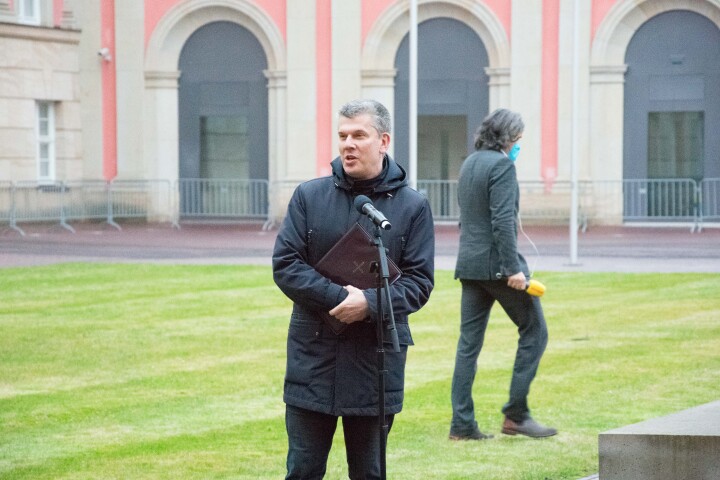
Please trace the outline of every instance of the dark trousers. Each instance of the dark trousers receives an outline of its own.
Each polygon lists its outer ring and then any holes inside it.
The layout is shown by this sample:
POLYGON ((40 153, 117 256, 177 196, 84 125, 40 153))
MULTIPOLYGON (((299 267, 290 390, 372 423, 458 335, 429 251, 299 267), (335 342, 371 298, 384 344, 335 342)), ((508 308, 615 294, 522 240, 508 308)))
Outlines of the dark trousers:
POLYGON ((458 433, 471 432, 476 426, 472 390, 477 368, 477 360, 482 347, 491 309, 497 300, 510 318, 518 328, 519 336, 508 401, 502 408, 502 412, 514 421, 521 421, 530 416, 527 397, 548 340, 547 328, 539 298, 522 291, 509 288, 505 280, 493 281, 461 280, 462 286, 460 338, 458 342, 451 397, 453 410, 451 430, 458 433))
MULTIPOLYGON (((327 460, 336 428, 338 417, 287 405, 286 410, 286 424, 289 446, 287 460, 287 480, 304 479, 321 479, 325 476, 327 460)), ((352 480, 380 479, 380 440, 377 416, 344 416, 342 419, 349 475, 352 480)), ((394 416, 388 414, 387 419, 389 432, 394 416)))

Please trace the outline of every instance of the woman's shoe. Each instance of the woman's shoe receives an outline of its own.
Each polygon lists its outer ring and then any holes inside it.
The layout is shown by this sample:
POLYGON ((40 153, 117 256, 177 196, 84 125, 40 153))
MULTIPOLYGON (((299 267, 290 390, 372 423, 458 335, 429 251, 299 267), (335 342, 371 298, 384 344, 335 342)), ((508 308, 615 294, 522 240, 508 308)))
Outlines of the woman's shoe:
POLYGON ((494 436, 490 434, 483 434, 476 426, 475 430, 467 434, 461 433, 456 433, 451 430, 449 435, 449 439, 454 441, 475 440, 481 440, 490 439, 494 436))
POLYGON ((543 426, 531 418, 527 418, 521 422, 516 422, 507 417, 506 416, 502 428, 502 434, 515 435, 519 434, 535 438, 549 437, 557 434, 557 430, 555 428, 543 426))

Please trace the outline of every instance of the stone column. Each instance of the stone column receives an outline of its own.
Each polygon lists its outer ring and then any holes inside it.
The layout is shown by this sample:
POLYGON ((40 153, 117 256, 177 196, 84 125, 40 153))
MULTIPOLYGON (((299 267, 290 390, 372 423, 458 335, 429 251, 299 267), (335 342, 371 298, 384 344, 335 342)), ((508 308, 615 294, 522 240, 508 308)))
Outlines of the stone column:
POLYGON ((593 194, 603 203, 603 219, 612 224, 618 224, 622 222, 623 207, 622 188, 623 173, 624 86, 624 77, 628 65, 616 65, 590 66, 590 73, 590 177, 594 184, 606 186, 593 194))
POLYGON ((316 20, 315 1, 300 2, 291 0, 287 5, 287 129, 287 145, 303 146, 293 149, 292 157, 282 156, 277 158, 278 166, 276 173, 284 173, 276 180, 302 180, 314 178, 317 154, 316 143, 316 107, 317 103, 316 88, 316 20))
MULTIPOLYGON (((361 91, 361 20, 362 16, 361 7, 361 2, 347 2, 347 0, 332 0, 332 37, 331 41, 332 51, 332 111, 334 115, 345 102, 358 98, 361 91)), ((337 119, 333 116, 333 132, 336 132, 337 119)))
POLYGON ((578 172, 580 180, 586 180, 589 176, 590 167, 589 148, 589 93, 590 87, 589 72, 590 35, 592 10, 590 3, 571 0, 560 0, 559 62, 558 85, 559 89, 558 108, 558 180, 570 179, 572 157, 572 137, 576 132, 578 143, 578 172), (573 120, 573 89, 575 41, 575 6, 579 6, 578 40, 578 118, 573 120))
MULTIPOLYGON (((393 121, 392 132, 395 132, 394 125, 395 114, 394 109, 394 100, 395 78, 397 74, 397 69, 384 69, 382 70, 363 70, 361 73, 361 98, 373 98, 385 105, 391 115, 393 121)), ((393 157, 393 150, 394 142, 391 141, 388 153, 393 157)))
POLYGON ((144 10, 142 2, 126 2, 116 1, 115 8, 116 27, 115 32, 115 56, 114 60, 116 67, 117 116, 117 136, 118 178, 143 178, 143 170, 147 167, 143 166, 143 111, 142 96, 137 93, 143 91, 144 83, 144 36, 137 33, 144 29, 144 10))
POLYGON ((627 65, 590 66, 590 97, 591 131, 590 145, 591 157, 591 175, 593 180, 622 180, 623 152, 624 88, 624 77, 627 69, 627 65))
POLYGON ((500 67, 494 68, 490 67, 486 67, 485 72, 488 76, 489 100, 489 113, 500 107, 507 107, 510 103, 510 87, 511 83, 510 78, 510 68, 506 67, 500 67))
POLYGON ((286 165, 284 160, 287 156, 287 133, 286 129, 287 113, 285 109, 287 93, 287 73, 284 71, 275 71, 265 70, 263 72, 268 81, 267 85, 268 91, 268 124, 269 136, 268 140, 269 172, 269 181, 272 182, 285 178, 287 174, 286 165))
POLYGON ((278 223, 285 216, 285 209, 292 191, 289 187, 285 187, 282 180, 287 178, 287 113, 286 109, 287 99, 287 73, 283 71, 276 71, 267 70, 263 72, 268 81, 268 129, 269 133, 268 142, 269 171, 268 176, 268 218, 265 226, 268 228, 278 223))
POLYGON ((168 182, 169 191, 166 197, 158 196, 148 215, 149 220, 156 220, 177 221, 179 210, 177 183, 179 176, 178 107, 178 80, 181 72, 149 71, 145 73, 144 124, 144 167, 147 172, 141 177, 151 179, 162 179, 168 182))
POLYGON ((543 17, 542 2, 537 0, 513 0, 512 5, 512 53, 510 79, 510 94, 509 103, 500 106, 519 112, 524 119, 525 127, 522 143, 524 152, 534 152, 532 156, 525 154, 524 161, 517 162, 518 177, 522 180, 538 180, 542 171, 540 167, 542 146, 541 124, 542 120, 541 102, 542 70, 542 23, 543 17))

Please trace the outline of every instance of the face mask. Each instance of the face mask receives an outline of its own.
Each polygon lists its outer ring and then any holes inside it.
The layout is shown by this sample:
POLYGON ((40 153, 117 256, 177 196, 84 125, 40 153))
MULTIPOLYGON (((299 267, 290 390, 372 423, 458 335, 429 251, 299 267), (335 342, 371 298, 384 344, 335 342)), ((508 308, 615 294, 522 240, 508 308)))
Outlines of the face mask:
POLYGON ((510 160, 514 162, 516 161, 519 154, 520 148, 520 146, 517 142, 510 150, 507 155, 510 160))

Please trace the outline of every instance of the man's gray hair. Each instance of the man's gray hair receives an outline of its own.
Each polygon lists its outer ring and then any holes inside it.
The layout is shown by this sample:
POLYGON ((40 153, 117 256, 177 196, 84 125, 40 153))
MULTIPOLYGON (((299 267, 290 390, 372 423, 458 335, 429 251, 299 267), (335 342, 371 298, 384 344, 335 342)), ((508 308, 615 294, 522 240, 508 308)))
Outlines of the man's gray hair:
POLYGON ((524 130, 524 123, 521 117, 518 113, 502 108, 494 111, 484 118, 475 135, 475 148, 478 150, 482 148, 496 150, 504 149, 510 144, 516 141, 520 137, 524 130))
POLYGON ((338 112, 340 116, 348 118, 354 118, 359 115, 368 114, 371 116, 371 125, 377 130, 379 134, 390 133, 391 129, 391 117, 386 107, 376 100, 368 99, 361 99, 351 101, 343 105, 338 112))

